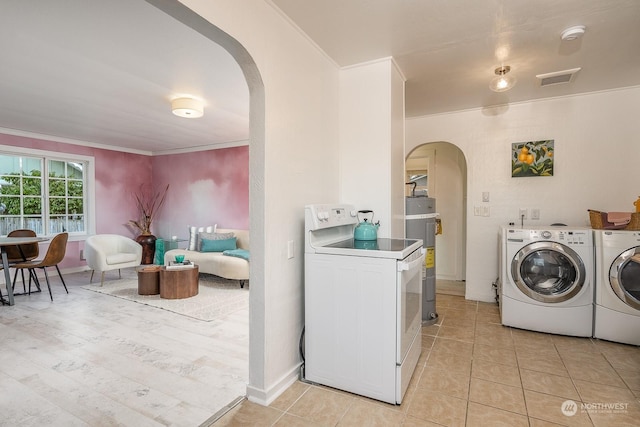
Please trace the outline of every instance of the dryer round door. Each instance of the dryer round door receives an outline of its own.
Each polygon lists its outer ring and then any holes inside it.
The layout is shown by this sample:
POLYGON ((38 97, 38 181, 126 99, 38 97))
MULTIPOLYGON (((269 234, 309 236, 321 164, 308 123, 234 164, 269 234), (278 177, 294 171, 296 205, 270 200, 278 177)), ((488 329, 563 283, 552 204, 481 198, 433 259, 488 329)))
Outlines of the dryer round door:
POLYGON ((578 254, 570 248, 559 243, 546 241, 532 243, 524 247, 514 255, 511 267, 512 276, 516 285, 524 294, 533 299, 545 303, 559 303, 567 300, 578 294, 584 285, 586 276, 584 263, 578 254))
POLYGON ((628 250, 619 255, 614 261, 611 266, 609 274, 609 280, 611 287, 617 296, 627 305, 635 309, 640 310, 640 247, 636 247, 628 250))

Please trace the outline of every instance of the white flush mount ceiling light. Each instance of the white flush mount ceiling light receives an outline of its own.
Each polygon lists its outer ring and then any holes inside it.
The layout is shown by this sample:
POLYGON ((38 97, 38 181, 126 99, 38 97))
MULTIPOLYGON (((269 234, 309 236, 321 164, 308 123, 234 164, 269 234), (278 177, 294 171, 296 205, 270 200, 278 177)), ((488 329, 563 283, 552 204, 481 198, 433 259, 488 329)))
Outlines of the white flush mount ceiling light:
POLYGON ((203 116, 204 110, 204 105, 202 101, 192 98, 186 97, 174 99, 171 103, 172 111, 176 116, 187 118, 198 118, 203 116))
POLYGON ((499 92, 503 92, 508 90, 512 88, 516 83, 516 79, 512 76, 506 76, 510 71, 510 66, 502 66, 495 69, 496 76, 491 81, 489 86, 492 91, 499 92))
POLYGON ((585 32, 585 26, 573 26, 562 31, 561 35, 561 39, 564 41, 570 41, 575 40, 581 37, 585 32))

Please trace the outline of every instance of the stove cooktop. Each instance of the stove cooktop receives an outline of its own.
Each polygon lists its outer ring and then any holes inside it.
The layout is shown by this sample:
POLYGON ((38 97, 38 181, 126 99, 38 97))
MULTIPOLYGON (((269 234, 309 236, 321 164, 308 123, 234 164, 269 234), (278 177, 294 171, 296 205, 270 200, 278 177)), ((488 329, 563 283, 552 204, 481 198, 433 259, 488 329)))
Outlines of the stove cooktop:
POLYGON ((377 258, 382 258, 403 259, 422 247, 422 240, 406 239, 380 238, 374 241, 362 241, 351 238, 328 244, 314 247, 313 253, 333 254, 331 255, 355 256, 377 258))
POLYGON ((415 244, 418 240, 407 239, 379 238, 376 240, 361 240, 349 239, 327 245, 325 246, 328 247, 346 249, 357 249, 387 251, 402 251, 415 244))

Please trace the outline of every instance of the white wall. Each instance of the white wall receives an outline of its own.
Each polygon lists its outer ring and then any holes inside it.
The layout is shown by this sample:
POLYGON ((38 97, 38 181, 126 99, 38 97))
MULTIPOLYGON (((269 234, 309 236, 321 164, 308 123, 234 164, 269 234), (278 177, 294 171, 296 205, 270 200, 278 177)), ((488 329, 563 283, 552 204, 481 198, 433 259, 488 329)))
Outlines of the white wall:
POLYGON ((340 75, 340 145, 339 149, 341 188, 341 202, 355 204, 357 209, 370 209, 374 211, 376 221, 380 221, 381 225, 378 231, 378 237, 404 237, 404 80, 393 60, 388 58, 341 69, 340 75))
MULTIPOLYGON (((270 403, 297 377, 299 363, 298 344, 303 323, 303 296, 304 204, 332 202, 339 198, 338 139, 338 67, 322 54, 281 15, 264 0, 183 0, 185 5, 235 39, 244 47, 257 67, 262 84, 253 75, 249 82, 251 97, 250 178, 251 285, 250 308, 250 377, 247 392, 250 400, 264 404, 270 403), (295 243, 295 257, 287 260, 287 243, 290 239, 295 243), (257 104, 263 82, 264 106, 257 104)), ((240 63, 243 71, 247 72, 247 64, 240 63)))
POLYGON ((406 148, 408 152, 420 144, 433 141, 446 141, 456 145, 462 150, 467 161, 467 245, 466 298, 476 300, 493 301, 494 294, 490 284, 497 278, 497 232, 500 225, 518 221, 518 208, 539 208, 541 215, 540 221, 525 220, 525 225, 546 225, 557 222, 581 226, 589 226, 587 208, 608 211, 633 211, 633 203, 640 193, 640 175, 638 145, 640 134, 640 87, 622 90, 508 105, 491 109, 480 109, 408 119, 406 123, 406 148), (511 178, 511 143, 546 139, 555 139, 555 169, 553 177, 526 178, 511 178), (482 205, 482 194, 485 190, 490 193, 490 217, 473 216, 473 206, 482 205))

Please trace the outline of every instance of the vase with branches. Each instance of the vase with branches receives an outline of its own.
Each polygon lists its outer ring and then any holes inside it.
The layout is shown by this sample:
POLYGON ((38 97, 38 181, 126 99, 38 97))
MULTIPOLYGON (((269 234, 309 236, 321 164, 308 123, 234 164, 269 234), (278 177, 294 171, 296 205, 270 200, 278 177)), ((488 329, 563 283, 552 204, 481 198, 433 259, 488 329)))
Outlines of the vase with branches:
POLYGON ((163 190, 155 190, 150 191, 142 185, 137 193, 134 194, 137 206, 140 216, 138 220, 129 220, 129 224, 139 230, 142 235, 151 235, 151 225, 155 217, 165 201, 169 187, 168 183, 163 190))
POLYGON ((155 218, 165 201, 169 187, 169 183, 163 189, 155 190, 149 188, 141 185, 138 191, 134 195, 137 208, 139 212, 139 219, 135 220, 129 220, 129 225, 137 229, 140 233, 135 240, 143 247, 142 264, 152 264, 154 259, 156 237, 152 234, 151 229, 152 224, 155 218))

